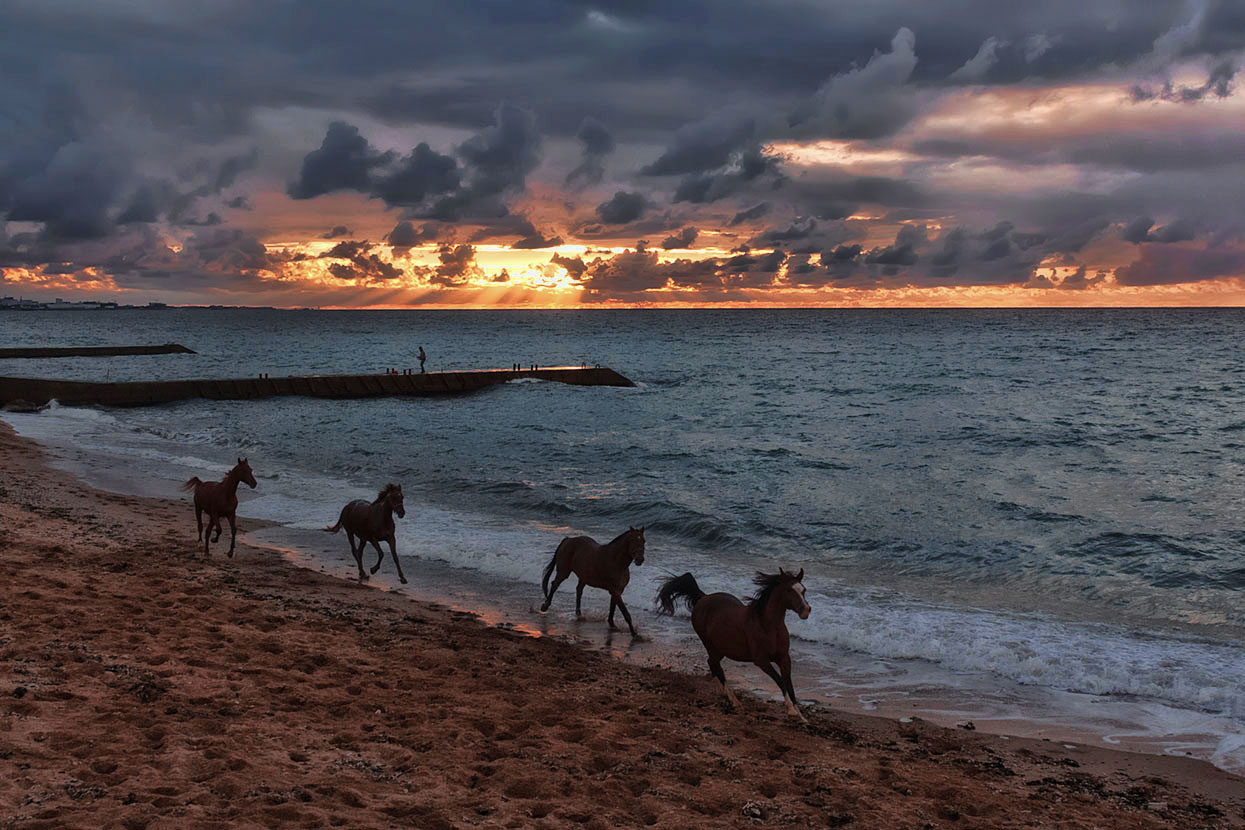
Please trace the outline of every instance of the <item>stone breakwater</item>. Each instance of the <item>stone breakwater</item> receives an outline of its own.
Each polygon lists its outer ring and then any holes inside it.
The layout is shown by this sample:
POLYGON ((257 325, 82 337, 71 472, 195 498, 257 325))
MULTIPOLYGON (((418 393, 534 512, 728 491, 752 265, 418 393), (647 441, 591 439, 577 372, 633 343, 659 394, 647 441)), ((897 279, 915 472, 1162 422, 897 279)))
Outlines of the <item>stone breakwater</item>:
POLYGON ((466 394, 512 380, 530 378, 576 385, 630 387, 636 384, 614 370, 603 367, 551 367, 523 370, 448 371, 422 374, 377 374, 331 375, 123 382, 95 382, 26 378, 0 377, 0 407, 16 404, 43 405, 54 400, 65 406, 108 406, 123 407, 157 405, 197 398, 224 400, 300 396, 338 399, 395 396, 424 396, 466 394))
POLYGON ((73 347, 0 348, 0 359, 60 358, 67 357, 101 357, 143 355, 184 354, 197 354, 194 350, 178 343, 169 343, 156 345, 73 347))

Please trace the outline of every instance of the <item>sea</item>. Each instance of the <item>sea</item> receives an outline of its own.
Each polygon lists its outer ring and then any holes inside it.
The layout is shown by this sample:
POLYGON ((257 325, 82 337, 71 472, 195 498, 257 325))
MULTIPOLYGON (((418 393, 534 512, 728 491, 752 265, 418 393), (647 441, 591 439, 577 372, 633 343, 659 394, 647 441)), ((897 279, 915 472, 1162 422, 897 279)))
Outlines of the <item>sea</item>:
MULTIPOLYGON (((431 371, 583 364, 609 366, 635 381, 635 388, 579 387, 525 378, 463 397, 193 401, 135 410, 53 406, 41 413, 0 416, 51 449, 56 464, 105 489, 186 500, 186 556, 195 554, 193 510, 178 485, 192 475, 218 479, 240 455, 248 457, 260 484, 240 492, 242 532, 297 564, 350 580, 356 572, 344 536, 322 533, 351 498, 371 498, 388 481, 403 484, 407 509, 396 538, 410 584, 402 587, 388 562, 370 584, 441 602, 524 634, 562 637, 633 660, 709 675, 686 613, 660 618, 652 600, 661 579, 690 570, 705 590, 748 595, 755 572, 804 568, 811 617, 790 619, 796 692, 831 708, 974 727, 979 730, 1203 758, 1228 771, 1245 769, 1245 310, 685 310, 370 311, 168 309, 154 310, 11 312, 0 316, 0 347, 182 343, 197 354, 0 361, 0 375, 106 380, 243 377, 416 370, 421 345, 431 371), (584 621, 574 619, 574 581, 564 585, 549 614, 539 614, 541 572, 563 536, 584 534, 606 542, 630 526, 646 527, 647 557, 624 594, 644 640, 607 630, 605 592, 586 590, 584 621)), ((779 691, 755 668, 729 664, 728 678, 775 701, 779 691)))

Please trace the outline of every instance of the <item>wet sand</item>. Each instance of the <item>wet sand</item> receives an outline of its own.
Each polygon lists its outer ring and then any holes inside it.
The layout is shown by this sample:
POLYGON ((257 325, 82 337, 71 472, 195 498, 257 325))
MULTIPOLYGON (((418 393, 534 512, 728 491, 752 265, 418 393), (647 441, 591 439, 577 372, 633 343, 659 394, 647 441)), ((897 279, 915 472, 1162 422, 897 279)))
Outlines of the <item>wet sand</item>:
POLYGON ((241 544, 234 559, 196 549, 190 504, 98 492, 47 466, 41 449, 0 422, 0 827, 571 827, 1176 828, 1245 827, 1245 780, 1190 759, 1125 753, 868 717, 811 709, 807 725, 789 720, 777 703, 746 696, 742 713, 726 714, 721 694, 709 678, 631 664, 561 641, 488 626, 475 617, 294 567, 277 552, 241 544))

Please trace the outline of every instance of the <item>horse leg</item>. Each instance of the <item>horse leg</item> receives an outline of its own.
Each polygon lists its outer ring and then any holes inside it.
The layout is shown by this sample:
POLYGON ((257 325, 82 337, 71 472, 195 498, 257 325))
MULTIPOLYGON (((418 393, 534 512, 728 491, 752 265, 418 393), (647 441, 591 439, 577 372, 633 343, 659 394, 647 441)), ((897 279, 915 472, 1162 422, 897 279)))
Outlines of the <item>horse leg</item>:
MULTIPOLYGON (((626 622, 633 637, 637 637, 638 634, 634 627, 630 613, 621 596, 621 592, 612 592, 612 597, 613 601, 621 611, 626 622)), ((611 626, 612 624, 612 611, 611 613, 611 626)))
POLYGON ((214 513, 210 513, 209 532, 214 525, 215 530, 215 534, 212 540, 213 544, 219 541, 222 531, 221 521, 221 515, 214 513))
POLYGON ((778 665, 781 676, 779 684, 782 689, 787 700, 787 713, 797 715, 802 721, 807 721, 799 709, 791 678, 791 663, 789 653, 785 653, 779 658, 778 665))
POLYGON ((362 562, 362 552, 366 544, 364 540, 360 537, 358 548, 356 551, 355 539, 354 535, 351 531, 347 530, 347 534, 351 549, 352 556, 356 559, 356 563, 358 568, 359 581, 366 581, 368 578, 363 569, 362 562))
POLYGON ((393 536, 390 536, 387 541, 389 545, 391 558, 395 565, 401 582, 403 584, 407 584, 407 580, 403 573, 399 559, 396 554, 395 542, 393 536))
POLYGON ((375 574, 379 569, 383 560, 384 553, 377 540, 374 539, 370 542, 377 552, 378 556, 377 562, 375 564, 370 570, 370 574, 375 574))
POLYGON ((585 584, 581 579, 578 583, 576 590, 576 615, 577 619, 583 619, 581 607, 583 591, 585 586, 585 584))
POLYGON ((554 595, 559 587, 570 575, 569 567, 564 573, 559 566, 558 572, 554 581, 551 585, 549 592, 541 608, 541 612, 546 612, 550 606, 554 595))
POLYGON ((209 546, 211 539, 212 532, 214 524, 218 519, 209 511, 208 514, 208 521, 202 538, 205 556, 210 555, 209 546))
POLYGON ((195 510, 197 529, 197 541, 202 541, 203 532, 202 509, 196 504, 195 510))
POLYGON ((231 540, 229 550, 227 551, 227 555, 232 558, 235 549, 236 541, 236 523, 234 514, 228 514, 226 518, 227 518, 231 527, 231 540))
POLYGON ((708 659, 709 666, 713 675, 721 685, 727 697, 729 707, 733 710, 739 708, 740 704, 733 692, 726 683, 726 679, 721 664, 721 656, 716 654, 710 653, 708 659))

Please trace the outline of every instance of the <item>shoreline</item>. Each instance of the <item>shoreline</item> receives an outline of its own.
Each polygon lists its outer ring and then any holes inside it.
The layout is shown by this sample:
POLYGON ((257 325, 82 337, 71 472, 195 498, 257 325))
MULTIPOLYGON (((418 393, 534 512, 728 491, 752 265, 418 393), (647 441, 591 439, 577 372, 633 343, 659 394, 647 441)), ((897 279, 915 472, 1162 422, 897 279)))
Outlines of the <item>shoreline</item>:
POLYGON ((1245 827, 1244 780, 1196 760, 977 733, 812 707, 807 727, 786 719, 779 704, 749 696, 738 714, 724 713, 720 693, 709 678, 626 662, 556 637, 523 636, 465 613, 320 574, 241 537, 234 559, 196 551, 186 502, 108 494, 47 465, 43 449, 0 422, 0 548, 6 577, 0 586, 0 761, 0 827, 179 826, 225 822, 362 826, 755 826, 802 826, 810 821, 871 828, 923 826, 1245 827))

